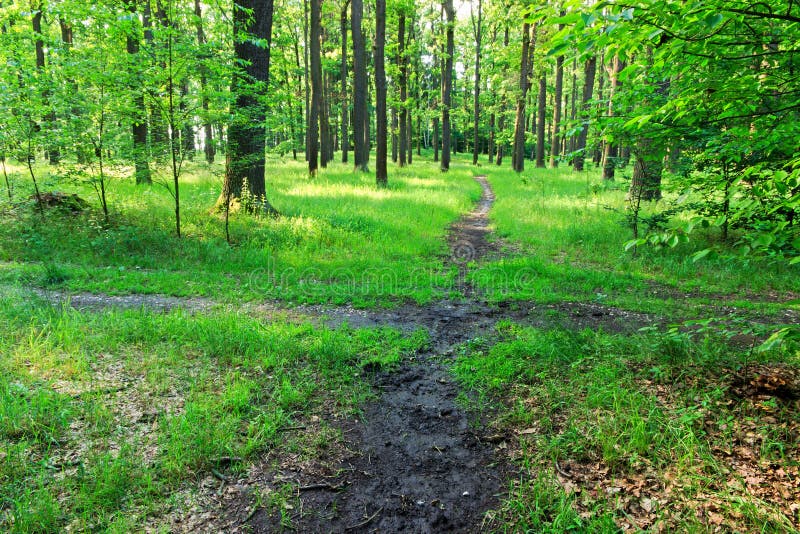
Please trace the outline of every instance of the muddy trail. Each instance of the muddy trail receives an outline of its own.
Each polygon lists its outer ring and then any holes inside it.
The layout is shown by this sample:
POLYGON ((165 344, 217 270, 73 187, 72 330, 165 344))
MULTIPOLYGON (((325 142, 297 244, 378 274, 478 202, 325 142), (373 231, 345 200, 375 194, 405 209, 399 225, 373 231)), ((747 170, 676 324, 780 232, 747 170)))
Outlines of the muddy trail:
MULTIPOLYGON (((465 532, 479 531, 484 513, 498 505, 506 469, 497 464, 492 445, 481 440, 479 430, 471 428, 467 413, 456 403, 459 387, 453 382, 442 354, 448 354, 456 344, 483 332, 492 325, 492 318, 451 303, 417 313, 406 310, 395 310, 382 315, 339 314, 333 319, 358 327, 390 324, 405 329, 426 328, 431 336, 431 350, 389 372, 380 372, 373 378, 379 397, 365 407, 361 420, 341 428, 347 451, 324 484, 315 484, 303 470, 293 473, 300 489, 299 508, 304 511, 292 520, 291 527, 301 532, 465 532)), ((458 265, 460 284, 466 290, 472 289, 464 282, 469 262, 476 261, 490 251, 488 217, 494 196, 485 177, 477 177, 484 193, 475 209, 452 226, 449 237, 451 261, 458 265)), ((278 532, 284 530, 276 515, 263 511, 252 516, 249 526, 256 532, 278 532)))

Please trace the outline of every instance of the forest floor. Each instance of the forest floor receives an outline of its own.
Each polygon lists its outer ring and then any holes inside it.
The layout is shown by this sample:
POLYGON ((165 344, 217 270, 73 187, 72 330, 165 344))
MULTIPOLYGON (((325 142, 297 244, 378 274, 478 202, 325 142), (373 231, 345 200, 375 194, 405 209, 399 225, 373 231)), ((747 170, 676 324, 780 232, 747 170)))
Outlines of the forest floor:
POLYGON ((409 532, 685 530, 786 532, 800 529, 800 409, 797 353, 756 350, 771 330, 800 323, 792 292, 754 294, 765 306, 740 307, 723 291, 716 297, 655 283, 647 290, 663 300, 700 299, 696 313, 680 317, 680 304, 660 313, 588 300, 497 299, 475 274, 520 257, 517 244, 495 235, 489 216, 496 198, 486 176, 475 176, 482 192, 473 209, 448 227, 444 268, 455 274, 450 297, 400 301, 387 308, 257 299, 237 302, 202 296, 75 291, 39 285, 3 289, 5 299, 27 294, 52 305, 52 311, 5 310, 5 322, 22 333, 5 341, 10 363, 50 382, 56 396, 15 372, 0 391, 4 415, 22 414, 23 424, 0 427, 11 448, 0 456, 0 485, 24 482, 27 493, 11 504, 11 525, 41 525, 49 512, 56 526, 70 509, 72 528, 96 527, 199 532, 409 532), (46 496, 53 472, 60 483, 51 503, 46 496), (24 472, 10 465, 24 456, 29 464, 24 472), (63 422, 44 423, 58 413, 63 422), (25 334, 28 324, 45 324, 25 334))

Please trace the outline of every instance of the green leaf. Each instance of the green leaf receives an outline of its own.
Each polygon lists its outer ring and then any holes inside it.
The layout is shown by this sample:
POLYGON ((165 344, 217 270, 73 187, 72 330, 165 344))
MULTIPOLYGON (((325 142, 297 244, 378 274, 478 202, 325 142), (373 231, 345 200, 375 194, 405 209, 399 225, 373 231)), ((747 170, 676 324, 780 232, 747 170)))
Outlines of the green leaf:
POLYGON ((724 19, 721 13, 711 13, 705 17, 704 22, 709 29, 713 29, 717 27, 724 19))
POLYGON ((711 250, 707 248, 699 251, 695 253, 690 256, 692 262, 696 262, 704 258, 710 254, 711 250))
POLYGON ((640 245, 646 244, 646 240, 641 238, 637 239, 631 240, 625 243, 624 247, 625 251, 628 251, 633 248, 640 245))

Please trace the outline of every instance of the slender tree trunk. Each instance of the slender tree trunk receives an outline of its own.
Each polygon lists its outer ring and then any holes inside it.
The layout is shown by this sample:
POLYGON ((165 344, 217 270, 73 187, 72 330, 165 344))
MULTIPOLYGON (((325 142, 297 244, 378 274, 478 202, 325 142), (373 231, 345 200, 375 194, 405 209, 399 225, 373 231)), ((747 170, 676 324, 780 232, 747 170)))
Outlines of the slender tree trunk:
POLYGON ((546 166, 545 159, 546 106, 547 102, 547 91, 546 72, 543 70, 540 75, 539 80, 539 86, 537 102, 536 140, 536 168, 543 168, 546 166))
POLYGON ((347 82, 347 8, 349 4, 349 0, 345 0, 340 13, 340 30, 342 42, 340 76, 341 80, 341 137, 342 163, 348 163, 349 138, 348 131, 348 107, 349 103, 348 99, 347 82))
POLYGON ((321 38, 321 0, 310 0, 311 7, 310 16, 310 59, 311 93, 309 119, 307 127, 308 151, 308 168, 310 177, 316 176, 319 162, 320 112, 322 104, 322 79, 320 42, 321 38))
POLYGON ((590 103, 592 98, 595 75, 596 75, 597 60, 596 56, 592 56, 585 62, 584 75, 584 85, 582 98, 581 123, 581 128, 576 141, 574 165, 574 170, 580 172, 584 170, 585 154, 589 126, 591 107, 590 103))
POLYGON ((477 9, 477 22, 473 19, 473 32, 475 40, 475 64, 474 87, 473 126, 473 165, 477 165, 479 156, 479 131, 481 80, 481 55, 482 33, 482 0, 478 0, 477 9))
MULTIPOLYGON (((574 125, 577 117, 577 61, 574 57, 572 67, 572 80, 570 102, 570 118, 569 116, 570 125, 574 125)), ((568 142, 570 157, 574 157, 572 155, 575 151, 576 139, 574 135, 570 135, 568 142)))
POLYGON ((561 122, 561 108, 563 97, 563 70, 564 56, 558 56, 556 59, 556 75, 554 91, 553 135, 552 140, 551 147, 550 168, 558 168, 561 151, 561 134, 560 130, 561 122))
POLYGON ((369 155, 368 126, 369 116, 368 118, 367 101, 368 97, 367 88, 366 57, 365 43, 362 31, 363 5, 363 0, 351 0, 351 25, 353 52, 353 122, 354 144, 354 161, 355 169, 366 172, 368 168, 369 155))
POLYGON ((663 158, 659 150, 653 150, 653 140, 644 137, 639 139, 636 145, 634 154, 635 160, 631 184, 628 195, 628 200, 658 201, 661 197, 661 179, 663 168, 663 158))
POLYGON ((439 118, 434 116, 433 121, 433 136, 434 158, 434 162, 439 162, 439 118))
POLYGON ((394 163, 398 163, 398 116, 396 108, 393 107, 391 113, 391 158, 394 163))
POLYGON ((386 14, 386 0, 376 0, 376 26, 374 59, 375 75, 376 117, 376 183, 378 187, 386 187, 388 183, 387 168, 387 93, 384 60, 386 14))
MULTIPOLYGON (((209 117, 210 101, 207 90, 208 80, 208 70, 204 62, 200 69, 201 106, 203 111, 204 153, 206 162, 210 164, 214 162, 216 154, 216 150, 213 132, 213 127, 209 117)), ((200 0, 194 0, 194 12, 196 20, 197 41, 198 47, 202 50, 206 44, 206 39, 202 22, 203 16, 200 0)))
POLYGON ((452 104, 451 98, 454 45, 454 37, 455 15, 453 4, 453 0, 444 0, 443 4, 447 19, 446 32, 446 50, 444 64, 442 95, 442 153, 440 167, 441 171, 448 171, 450 166, 451 148, 451 133, 450 112, 452 104))
POLYGON ((398 54, 397 56, 399 75, 399 166, 404 167, 407 161, 408 145, 408 110, 406 105, 407 95, 407 82, 408 78, 407 63, 407 59, 405 56, 405 33, 406 17, 404 12, 398 13, 398 54))
MULTIPOLYGON (((41 1, 30 4, 34 11, 32 18, 32 29, 34 33, 35 64, 37 71, 44 72, 45 68, 45 54, 44 39, 42 31, 43 9, 43 5, 41 1)), ((46 146, 47 156, 51 165, 56 165, 61 161, 60 148, 54 143, 47 139, 46 146)), ((50 111, 42 117, 48 136, 55 128, 56 117, 54 111, 50 111)), ((45 107, 49 107, 50 93, 49 89, 44 88, 42 92, 43 103, 45 107)), ((41 132, 41 127, 37 126, 36 130, 41 132)), ((46 79, 43 75, 41 79, 46 79)))
MULTIPOLYGON (((615 170, 619 153, 619 145, 615 142, 607 141, 605 145, 602 164, 603 168, 603 173, 602 175, 604 180, 614 180, 615 174, 615 170)), ((610 78, 608 104, 608 113, 609 117, 614 117, 614 108, 613 101, 619 84, 618 75, 624 67, 624 63, 616 55, 613 60, 609 75, 610 78)))
POLYGON ((310 52, 309 33, 309 7, 308 0, 303 0, 303 36, 304 40, 303 59, 305 94, 305 122, 306 126, 305 143, 305 153, 306 161, 310 162, 310 149, 311 143, 310 139, 311 131, 308 127, 310 123, 311 105, 311 87, 310 64, 309 56, 310 52))
POLYGON ((226 156, 226 167, 222 192, 219 203, 235 198, 241 198, 245 180, 250 194, 255 199, 253 210, 271 213, 276 213, 266 198, 265 171, 266 132, 263 121, 267 111, 263 103, 262 94, 268 88, 273 15, 273 0, 236 0, 233 13, 234 37, 234 52, 237 59, 244 67, 234 73, 231 92, 235 97, 231 107, 232 118, 228 130, 226 156), (257 43, 266 43, 263 48, 257 43))

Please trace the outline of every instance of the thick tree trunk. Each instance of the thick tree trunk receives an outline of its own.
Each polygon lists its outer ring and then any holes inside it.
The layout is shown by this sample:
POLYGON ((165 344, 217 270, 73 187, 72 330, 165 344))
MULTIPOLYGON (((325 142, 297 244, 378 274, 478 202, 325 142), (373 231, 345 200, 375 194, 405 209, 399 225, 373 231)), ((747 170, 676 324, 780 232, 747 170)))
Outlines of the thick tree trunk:
POLYGON ((582 125, 576 141, 575 149, 574 170, 580 172, 584 170, 585 152, 589 127, 589 116, 591 109, 590 103, 592 98, 595 75, 596 75, 597 60, 596 56, 592 56, 586 61, 584 71, 584 85, 582 99, 581 121, 582 125))
POLYGON ((308 169, 310 177, 316 176, 319 163, 320 113, 322 104, 322 81, 321 58, 321 0, 310 0, 311 7, 310 16, 310 59, 311 93, 309 119, 307 127, 308 151, 308 169))
POLYGON ((444 0, 443 5, 447 19, 446 30, 446 49, 444 61, 444 65, 442 91, 442 153, 440 167, 441 171, 448 171, 450 166, 451 148, 451 132, 450 111, 452 104, 451 98, 454 45, 455 12, 453 6, 453 0, 444 0))
POLYGON ((514 139, 512 153, 512 168, 517 172, 521 172, 524 170, 525 127, 525 111, 528 88, 529 88, 530 64, 531 56, 530 52, 532 41, 530 23, 523 23, 522 38, 522 48, 520 68, 519 87, 519 93, 517 97, 515 126, 514 133, 514 139))
POLYGON ((353 50, 353 122, 354 144, 354 165, 356 170, 367 171, 369 158, 368 121, 367 101, 368 97, 367 90, 366 55, 364 38, 362 32, 363 0, 351 0, 351 26, 353 50))
POLYGON ((234 31, 234 51, 236 59, 245 66, 234 74, 231 91, 235 97, 231 107, 232 118, 228 128, 226 158, 226 168, 220 201, 226 211, 230 200, 242 197, 245 181, 252 201, 253 210, 271 213, 276 212, 266 199, 265 176, 265 161, 266 133, 263 121, 267 111, 263 103, 263 92, 268 88, 273 15, 273 0, 236 0, 233 13, 234 31), (257 43, 266 43, 264 48, 257 43))
POLYGON ((378 187, 386 187, 388 183, 387 166, 387 106, 386 102, 387 96, 386 79, 384 61, 386 10, 386 0, 376 0, 376 27, 374 61, 375 73, 376 119, 376 183, 378 187))

